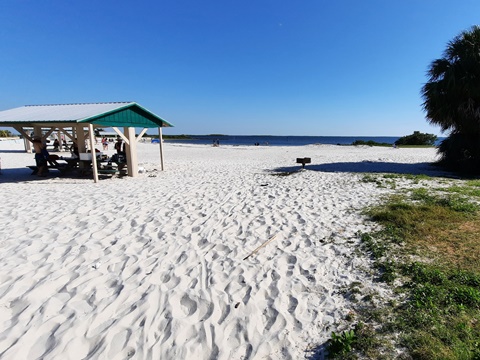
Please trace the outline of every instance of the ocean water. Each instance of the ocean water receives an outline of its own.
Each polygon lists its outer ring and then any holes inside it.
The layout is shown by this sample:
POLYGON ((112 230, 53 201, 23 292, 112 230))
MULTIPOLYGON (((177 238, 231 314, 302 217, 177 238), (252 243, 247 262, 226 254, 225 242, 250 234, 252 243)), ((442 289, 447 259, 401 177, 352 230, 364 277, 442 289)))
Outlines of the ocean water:
POLYGON ((258 144, 262 146, 268 145, 271 146, 298 146, 316 144, 351 145, 354 141, 359 140, 368 141, 372 140, 379 143, 395 144, 393 143, 401 137, 380 137, 350 136, 346 137, 342 136, 261 136, 229 135, 191 135, 192 139, 166 139, 165 142, 177 143, 200 144, 208 144, 212 145, 215 141, 218 141, 220 145, 246 146, 258 144))

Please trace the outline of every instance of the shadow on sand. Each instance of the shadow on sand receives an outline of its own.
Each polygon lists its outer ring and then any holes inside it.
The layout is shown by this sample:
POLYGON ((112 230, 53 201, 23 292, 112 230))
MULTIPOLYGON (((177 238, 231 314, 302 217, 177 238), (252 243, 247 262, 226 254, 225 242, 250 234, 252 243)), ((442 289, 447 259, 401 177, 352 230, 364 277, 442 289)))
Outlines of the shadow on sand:
POLYGON ((328 340, 326 343, 320 344, 309 349, 306 355, 306 359, 309 360, 323 360, 327 359, 328 353, 328 340))
MULTIPOLYGON (((344 162, 320 164, 314 164, 305 166, 305 170, 324 172, 358 173, 395 173, 400 174, 423 175, 442 177, 456 177, 453 173, 449 173, 430 163, 405 163, 383 162, 364 161, 360 162, 344 162)), ((292 173, 302 170, 301 166, 293 166, 289 167, 281 167, 273 169, 274 172, 285 173, 292 173)))
POLYGON ((0 151, 0 154, 5 153, 25 153, 25 150, 12 150, 4 149, 0 151))
MULTIPOLYGON (((90 173, 81 174, 76 168, 71 171, 63 174, 60 171, 52 169, 49 172, 45 177, 41 177, 37 175, 32 175, 32 170, 28 168, 10 168, 0 170, 0 183, 11 183, 34 182, 41 182, 47 180, 56 178, 61 179, 76 179, 93 180, 93 175, 90 173)), ((112 178, 112 175, 105 175, 99 174, 99 180, 112 178)))

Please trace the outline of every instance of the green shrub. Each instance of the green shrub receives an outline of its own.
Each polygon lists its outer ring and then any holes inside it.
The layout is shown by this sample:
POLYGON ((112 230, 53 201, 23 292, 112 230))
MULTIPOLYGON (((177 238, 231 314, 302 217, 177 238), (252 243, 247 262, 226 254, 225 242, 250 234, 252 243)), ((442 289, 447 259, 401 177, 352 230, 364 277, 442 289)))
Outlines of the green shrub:
POLYGON ((349 353, 352 349, 352 347, 355 342, 357 338, 354 330, 350 330, 340 333, 342 334, 337 334, 334 332, 332 332, 332 336, 328 344, 328 351, 329 357, 341 354, 349 353))
POLYGON ((418 131, 414 131, 414 133, 410 135, 404 136, 395 141, 395 145, 429 145, 433 146, 434 145, 436 140, 437 140, 437 136, 432 134, 422 133, 418 131))

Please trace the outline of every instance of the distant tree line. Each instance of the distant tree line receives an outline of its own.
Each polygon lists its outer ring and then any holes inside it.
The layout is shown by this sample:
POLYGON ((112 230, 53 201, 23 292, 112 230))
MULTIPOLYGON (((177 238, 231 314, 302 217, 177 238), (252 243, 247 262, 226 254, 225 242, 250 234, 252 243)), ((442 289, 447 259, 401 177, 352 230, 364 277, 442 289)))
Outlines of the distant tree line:
MULTIPOLYGON (((163 139, 174 139, 178 140, 187 139, 192 139, 192 136, 188 135, 162 135, 163 139)), ((160 136, 156 135, 148 135, 148 137, 153 138, 157 138, 160 136)))
POLYGON ((410 135, 404 136, 395 141, 395 145, 429 145, 433 146, 437 140, 437 136, 433 134, 422 133, 418 131, 414 131, 414 133, 410 135))
POLYGON ((11 137, 14 135, 8 130, 0 130, 0 137, 11 137))
POLYGON ((391 146, 391 144, 387 143, 381 143, 371 140, 366 141, 362 140, 356 140, 351 144, 355 146, 361 145, 372 146, 391 146))
MULTIPOLYGON (((418 145, 433 146, 437 140, 437 136, 432 134, 422 133, 418 131, 414 131, 414 133, 410 135, 404 136, 395 141, 394 145, 418 145)), ((389 143, 382 143, 371 140, 366 141, 364 140, 356 140, 351 144, 355 146, 359 145, 376 146, 393 146, 389 143)))

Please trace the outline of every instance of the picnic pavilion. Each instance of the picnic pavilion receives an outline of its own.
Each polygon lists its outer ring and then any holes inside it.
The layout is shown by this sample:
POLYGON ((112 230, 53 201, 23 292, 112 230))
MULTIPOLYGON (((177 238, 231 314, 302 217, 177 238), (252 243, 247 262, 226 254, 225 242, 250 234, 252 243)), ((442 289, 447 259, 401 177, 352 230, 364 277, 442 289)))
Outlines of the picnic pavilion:
MULTIPOLYGON (((55 131, 60 142, 67 138, 76 143, 80 154, 87 152, 86 140, 91 153, 95 153, 95 128, 111 128, 122 138, 126 145, 125 149, 127 161, 127 175, 134 177, 138 175, 137 143, 150 128, 158 128, 161 170, 164 170, 162 127, 172 127, 173 125, 134 102, 110 102, 104 103, 60 104, 52 105, 29 105, 11 109, 0 112, 0 127, 12 127, 20 133, 25 138, 25 151, 31 152, 31 144, 27 139, 31 138, 28 133, 33 128, 33 136, 48 137, 55 131), (137 137, 135 128, 144 128, 137 137)), ((95 155, 91 157, 94 181, 98 182, 97 160, 95 155)), ((61 149, 63 144, 59 143, 61 149)))

